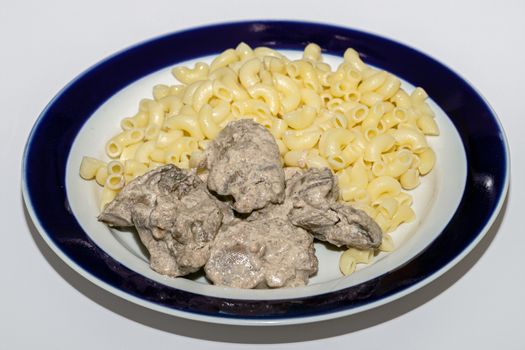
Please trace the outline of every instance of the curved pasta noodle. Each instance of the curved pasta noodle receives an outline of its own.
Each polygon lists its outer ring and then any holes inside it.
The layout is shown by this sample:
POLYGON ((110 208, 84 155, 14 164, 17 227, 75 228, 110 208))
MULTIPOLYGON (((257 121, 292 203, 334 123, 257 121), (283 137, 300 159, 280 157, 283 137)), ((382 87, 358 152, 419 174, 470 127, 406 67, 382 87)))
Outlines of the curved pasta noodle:
POLYGON ((307 88, 302 88, 301 90, 300 88, 300 93, 301 99, 305 106, 308 106, 314 108, 316 112, 319 112, 321 108, 322 104, 321 98, 319 94, 315 91, 311 89, 307 88))
POLYGON ((338 97, 342 97, 350 92, 355 90, 356 84, 350 81, 343 79, 341 80, 337 80, 331 83, 330 86, 330 93, 334 96, 338 97))
POLYGON ((352 247, 347 249, 344 254, 348 254, 352 256, 357 263, 361 263, 366 264, 370 262, 374 255, 374 250, 372 249, 360 249, 354 248, 352 247))
POLYGON ((391 161, 387 163, 385 174, 386 175, 396 178, 400 176, 406 172, 410 167, 412 163, 412 152, 403 149, 396 152, 394 157, 391 161))
POLYGON ((391 74, 388 74, 388 76, 385 80, 383 84, 375 91, 382 96, 384 100, 386 100, 392 97, 396 94, 400 87, 401 83, 400 79, 391 74))
MULTIPOLYGON (((386 80, 389 74, 384 71, 380 71, 371 75, 365 79, 359 84, 358 89, 362 94, 367 92, 371 92, 374 91, 382 86, 386 80)), ((382 94, 377 93, 380 95, 382 94)), ((383 99, 383 95, 382 98, 380 99, 383 99)))
POLYGON ((234 117, 238 118, 242 118, 248 115, 252 114, 257 116, 263 119, 267 119, 271 117, 271 112, 268 106, 264 103, 258 100, 246 100, 238 101, 234 102, 231 106, 231 112, 234 117))
POLYGON ((212 85, 212 94, 219 99, 226 102, 230 102, 233 98, 233 92, 231 88, 225 84, 220 80, 213 80, 212 85))
POLYGON ((192 99, 192 103, 193 109, 197 112, 199 112, 203 105, 208 103, 214 94, 213 85, 212 81, 206 80, 200 84, 193 94, 192 99))
POLYGON ((417 119, 416 124, 419 129, 423 134, 428 135, 436 136, 439 135, 439 129, 436 122, 434 118, 427 114, 423 114, 417 119))
POLYGON ((187 160, 189 165, 189 157, 193 151, 199 150, 198 142, 199 141, 192 137, 185 136, 178 139, 169 146, 164 153, 165 157, 165 163, 169 163, 177 165, 181 162, 185 163, 187 160), (188 159, 185 160, 183 159, 185 154, 188 159))
POLYGON ((350 162, 341 154, 330 154, 326 159, 331 169, 335 171, 344 169, 348 166, 350 162))
POLYGON ((289 131, 284 133, 283 138, 282 138, 286 146, 291 150, 304 150, 313 148, 317 143, 321 137, 321 133, 317 131, 311 131, 300 133, 289 131))
POLYGON ((411 107, 412 103, 410 97, 403 89, 399 89, 391 98, 391 101, 396 104, 397 107, 405 108, 407 109, 411 107))
POLYGON ((121 175, 124 173, 124 168, 123 164, 119 161, 113 160, 108 163, 106 167, 107 167, 107 170, 108 174, 112 174, 121 175))
POLYGON ((431 148, 427 148, 421 152, 418 156, 420 160, 420 161, 417 167, 418 170, 421 175, 425 175, 429 173, 432 169, 433 168, 436 161, 436 158, 435 153, 431 148))
POLYGON ((280 100, 283 113, 287 113, 292 111, 298 107, 301 100, 300 89, 294 81, 288 77, 282 74, 276 73, 273 77, 273 82, 276 88, 283 96, 280 100))
POLYGON ((206 103, 201 109, 199 113, 199 120, 198 118, 200 128, 207 139, 213 139, 217 136, 220 131, 220 128, 214 120, 212 115, 213 111, 212 107, 206 103))
POLYGON ((415 129, 392 129, 394 130, 389 130, 389 134, 394 137, 396 143, 400 146, 405 146, 412 150, 412 151, 417 152, 428 147, 426 140, 423 134, 419 131, 415 129))
POLYGON ((138 161, 146 164, 150 162, 150 154, 152 153, 156 146, 155 145, 155 141, 150 140, 140 145, 137 149, 135 153, 134 159, 138 161))
POLYGON ((400 205, 398 210, 392 219, 391 224, 389 231, 392 231, 396 229, 401 223, 406 222, 410 222, 414 220, 415 218, 415 214, 413 210, 408 206, 404 205, 400 205))
POLYGON ((199 80, 187 86, 182 97, 183 104, 187 105, 182 107, 191 107, 193 110, 193 97, 195 93, 201 86, 205 81, 203 80, 199 80))
POLYGON ((124 168, 124 175, 126 179, 126 183, 137 177, 142 175, 147 172, 148 168, 145 164, 132 159, 125 161, 124 168))
POLYGON ((310 60, 316 62, 320 60, 321 58, 321 49, 318 45, 314 43, 309 43, 304 49, 303 55, 303 59, 308 60, 310 60))
POLYGON ((173 68, 171 72, 177 80, 184 84, 190 84, 196 82, 196 81, 205 79, 207 75, 210 67, 206 64, 201 62, 197 62, 192 70, 188 68, 180 66, 173 68))
POLYGON ((165 148, 172 144, 175 140, 184 136, 184 132, 181 130, 171 130, 167 131, 161 131, 157 137, 156 143, 155 146, 161 148, 165 148))
POLYGON ((258 57, 262 57, 269 56, 282 59, 287 59, 284 55, 273 49, 268 47, 258 47, 254 49, 254 54, 258 57))
POLYGON ((308 154, 306 150, 291 150, 284 155, 284 163, 286 166, 303 168, 306 166, 307 154, 308 154))
POLYGON ((341 272, 345 275, 349 275, 353 273, 356 269, 356 264, 361 263, 368 264, 372 259, 374 255, 373 249, 363 250, 358 249, 354 248, 348 248, 341 256, 339 262, 339 267, 341 272))
POLYGON ((308 169, 313 168, 318 168, 320 169, 325 168, 329 168, 330 166, 325 158, 319 155, 314 153, 308 152, 306 155, 305 164, 308 169))
POLYGON ((126 146, 137 143, 144 139, 144 132, 142 129, 134 128, 122 132, 110 139, 106 145, 106 153, 112 158, 118 157, 126 146))
POLYGON ((427 115, 431 117, 434 117, 434 114, 432 110, 429 105, 425 102, 421 102, 423 103, 413 104, 412 108, 414 109, 417 114, 422 115, 427 115))
POLYGON ((418 186, 420 181, 419 177, 419 173, 417 169, 409 169, 401 175, 399 179, 401 186, 405 189, 409 190, 413 189, 418 186))
POLYGON ((369 69, 365 63, 361 60, 357 51, 351 48, 348 48, 344 53, 344 61, 350 65, 353 68, 359 72, 363 72, 369 69))
POLYGON ((283 118, 291 128, 298 130, 305 129, 312 125, 317 115, 315 108, 305 105, 303 107, 292 112, 285 114, 283 118))
POLYGON ((158 101, 162 106, 165 112, 165 117, 168 118, 170 117, 178 114, 183 106, 183 103, 181 98, 177 96, 172 95, 168 95, 158 100, 158 101))
POLYGON ((337 129, 333 128, 325 131, 322 135, 319 141, 319 148, 320 154, 326 157, 330 155, 338 154, 349 144, 353 141, 354 135, 350 130, 344 129, 337 129))
POLYGON ((153 89, 152 93, 155 100, 158 101, 164 97, 165 97, 170 94, 170 90, 169 86, 162 84, 158 84, 153 87, 153 89))
POLYGON ((411 206, 413 202, 413 200, 412 196, 405 192, 401 192, 397 195, 393 197, 398 201, 398 203, 401 205, 411 206))
POLYGON ((258 74, 261 68, 261 62, 258 58, 253 58, 244 63, 241 67, 239 71, 239 78, 241 85, 247 88, 258 83, 260 80, 257 74, 258 74))
POLYGON ((125 183, 124 175, 122 174, 109 174, 106 180, 105 185, 108 189, 115 191, 118 191, 124 187, 125 183))
POLYGON ((413 105, 417 104, 422 103, 428 98, 428 95, 424 89, 420 87, 415 88, 413 91, 410 95, 410 99, 413 105))
POLYGON ((288 124, 285 120, 277 118, 272 120, 271 125, 270 131, 272 134, 276 139, 276 140, 280 140, 288 129, 288 124))
POLYGON ((363 150, 353 143, 350 143, 352 144, 348 144, 342 151, 341 154, 345 159, 348 163, 348 165, 350 165, 363 156, 363 150))
POLYGON ((381 251, 388 252, 394 251, 395 247, 392 237, 388 234, 384 233, 383 235, 381 244, 378 249, 381 251))
POLYGON ((105 167, 106 165, 104 162, 95 158, 91 157, 84 156, 81 161, 79 174, 83 179, 88 180, 94 179, 98 170, 102 167, 105 167))
POLYGON ((361 94, 360 102, 370 107, 382 101, 383 101, 383 96, 380 94, 376 92, 372 91, 368 91, 361 94))
POLYGON ((263 102, 267 104, 272 114, 275 115, 280 112, 280 104, 279 95, 277 91, 272 87, 265 84, 259 83, 246 88, 250 96, 255 99, 262 99, 263 102))
POLYGON ((399 207, 399 202, 393 197, 388 197, 384 198, 380 198, 373 202, 372 206, 376 208, 378 212, 382 214, 385 218, 391 219, 395 214, 397 211, 399 207))
POLYGON ((199 124, 199 120, 197 116, 187 115, 178 115, 167 120, 165 126, 169 130, 180 130, 199 140, 204 139, 204 135, 201 130, 199 124))
POLYGON ((166 148, 154 148, 149 155, 149 161, 150 159, 149 165, 156 163, 164 163, 166 158, 166 148))
POLYGON ((227 49, 214 59, 210 65, 210 72, 212 72, 220 68, 221 68, 238 61, 239 59, 237 52, 233 49, 227 49))
POLYGON ((255 55, 253 50, 250 46, 243 42, 240 42, 235 49, 236 53, 238 57, 241 61, 244 61, 251 58, 255 55))
POLYGON ((134 128, 143 128, 148 125, 149 120, 149 116, 146 112, 142 111, 138 111, 133 117, 128 118, 124 118, 121 122, 121 128, 124 130, 128 130, 134 128))
POLYGON ((200 168, 205 160, 206 158, 205 153, 201 151, 195 151, 191 152, 189 160, 189 167, 192 168, 200 168))
MULTIPOLYGON (((196 116, 197 114, 198 113, 194 110, 192 105, 190 104, 184 104, 177 115, 181 115, 196 116)), ((166 126, 165 124, 164 126, 166 126)))
POLYGON ((388 176, 380 176, 370 181, 367 187, 368 193, 370 194, 372 201, 377 199, 383 195, 395 196, 401 192, 401 186, 399 182, 392 177, 388 176))
POLYGON ((231 111, 231 106, 229 102, 219 100, 215 102, 211 101, 212 108, 213 106, 212 112, 212 116, 213 120, 217 123, 221 123, 223 121, 227 118, 231 111))
POLYGON ((179 95, 182 95, 186 87, 185 86, 181 84, 182 85, 174 85, 170 86, 170 95, 176 96, 178 97, 182 97, 179 95))
POLYGON ((104 186, 105 183, 108 176, 107 166, 103 166, 98 169, 95 176, 95 180, 99 186, 104 186))
POLYGON ((369 161, 377 161, 381 158, 381 154, 386 152, 390 150, 394 146, 396 139, 392 135, 386 134, 382 134, 372 139, 366 146, 364 153, 364 160, 369 161))

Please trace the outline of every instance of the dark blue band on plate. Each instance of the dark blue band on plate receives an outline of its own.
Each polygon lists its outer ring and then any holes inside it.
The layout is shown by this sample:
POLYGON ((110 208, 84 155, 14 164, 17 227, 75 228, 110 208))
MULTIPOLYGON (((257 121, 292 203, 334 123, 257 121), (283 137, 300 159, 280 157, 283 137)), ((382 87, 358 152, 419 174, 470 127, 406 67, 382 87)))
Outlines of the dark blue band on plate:
POLYGON ((215 25, 172 34, 140 44, 113 56, 93 67, 78 77, 59 93, 40 116, 29 138, 24 159, 25 201, 32 209, 44 232, 62 252, 91 275, 113 287, 138 298, 177 310, 205 315, 238 318, 273 319, 310 316, 341 311, 378 301, 419 283, 450 263, 481 235, 503 200, 508 179, 505 138, 496 118, 489 107, 470 85, 449 69, 426 55, 400 44, 374 35, 339 27, 299 22, 262 21, 215 25), (414 85, 422 86, 451 119, 463 141, 468 163, 468 177, 465 192, 454 216, 436 240, 420 254, 404 265, 377 278, 340 291, 310 297, 268 301, 224 299, 199 295, 175 289, 153 281, 128 269, 110 257, 90 240, 69 209, 65 186, 65 171, 68 154, 76 135, 84 123, 99 106, 125 86, 150 73, 186 60, 217 53, 227 48, 234 47, 242 40, 253 47, 266 46, 283 49, 303 49, 308 42, 317 42, 327 53, 342 55, 346 48, 352 47, 359 51, 367 62, 397 74, 414 85))

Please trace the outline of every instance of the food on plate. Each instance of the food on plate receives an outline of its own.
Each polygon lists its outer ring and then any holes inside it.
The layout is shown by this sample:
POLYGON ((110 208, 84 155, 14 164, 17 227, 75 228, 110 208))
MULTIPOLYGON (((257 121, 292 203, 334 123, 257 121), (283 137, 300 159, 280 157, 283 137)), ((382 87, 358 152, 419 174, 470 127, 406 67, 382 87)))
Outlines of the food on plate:
MULTIPOLYGON (((326 226, 311 221, 306 213, 315 214, 316 207, 303 201, 304 208, 294 210, 295 220, 307 229, 316 228, 316 238, 344 246, 349 231, 360 239, 364 238, 358 227, 377 223, 382 232, 381 244, 377 247, 377 231, 341 255, 340 268, 345 275, 351 273, 357 264, 365 261, 362 256, 374 256, 377 251, 390 251, 395 248, 391 233, 400 225, 415 219, 410 191, 419 185, 422 177, 431 172, 437 157, 426 139, 440 134, 425 92, 420 86, 408 92, 401 85, 401 80, 391 73, 367 65, 352 47, 345 51, 340 65, 334 69, 322 60, 321 47, 312 43, 306 46, 300 59, 290 59, 278 51, 265 47, 252 48, 243 42, 235 48, 228 49, 213 59, 210 64, 199 62, 193 67, 174 67, 172 73, 179 83, 173 85, 159 84, 153 87, 153 97, 141 100, 136 114, 121 121, 122 131, 106 142, 105 152, 110 161, 106 162, 86 156, 80 165, 80 175, 85 179, 93 179, 103 187, 100 196, 101 211, 132 180, 162 165, 172 164, 182 169, 200 168, 206 160, 215 164, 213 172, 197 171, 197 176, 207 182, 211 191, 225 199, 233 209, 253 219, 284 201, 283 172, 275 166, 280 163, 287 169, 329 169, 337 180, 338 194, 330 194, 331 219, 325 218, 326 226), (253 120, 268 130, 277 144, 269 147, 269 133, 257 143, 229 150, 227 157, 221 152, 225 145, 237 135, 234 131, 212 149, 208 148, 226 126, 243 119, 253 120), (227 169, 224 161, 231 156, 258 165, 257 178, 239 163, 227 169), (246 196, 252 186, 262 190, 255 196, 246 196), (354 209, 364 210, 369 216, 363 216, 354 209), (255 152, 257 157, 247 156, 255 152)), ((252 136, 240 136, 246 140, 251 137, 264 137, 256 129, 252 136)))
POLYGON ((287 183, 287 198, 291 203, 288 217, 293 224, 309 231, 319 240, 326 241, 339 247, 344 246, 349 246, 361 249, 379 248, 382 238, 382 230, 373 219, 363 211, 337 202, 338 188, 335 177, 328 168, 322 169, 310 169, 304 173, 294 175, 287 183))
POLYGON ((211 249, 210 259, 205 266, 206 275, 214 284, 242 288, 268 287, 272 288, 281 287, 294 287, 306 285, 310 276, 316 273, 318 264, 313 243, 313 237, 303 229, 293 225, 286 219, 274 217, 270 218, 261 218, 252 221, 238 220, 232 224, 223 226, 217 235, 211 249))
POLYGON ((203 267, 209 257, 210 247, 223 221, 227 221, 233 218, 229 212, 229 208, 213 197, 208 191, 205 184, 195 175, 195 171, 181 169, 169 164, 150 171, 127 184, 111 203, 107 205, 99 216, 99 220, 111 226, 125 227, 136 226, 140 239, 150 253, 150 267, 159 273, 175 277, 194 272, 203 267))
POLYGON ((250 120, 243 120, 228 124, 206 150, 206 159, 208 171, 207 182, 209 190, 222 196, 230 196, 232 208, 239 213, 250 213, 254 210, 264 208, 270 203, 281 203, 284 199, 285 185, 284 172, 281 164, 278 147, 272 135, 261 125, 250 120))
POLYGON ((328 168, 302 170, 296 168, 287 172, 286 189, 286 195, 284 203, 277 205, 270 205, 263 209, 252 213, 247 220, 274 217, 287 218, 293 225, 303 228, 312 234, 316 239, 330 243, 338 247, 349 246, 372 251, 380 246, 382 239, 382 230, 373 219, 363 211, 341 203, 337 202, 339 188, 335 177, 328 168))
MULTIPOLYGON (((149 171, 128 183, 116 197, 107 205, 99 216, 99 220, 111 226, 135 226, 142 242, 150 253, 150 265, 156 272, 175 277, 198 271, 203 265, 207 276, 214 284, 240 288, 291 287, 305 285, 311 275, 316 274, 318 262, 313 244, 314 237, 340 245, 367 248, 377 247, 381 241, 382 231, 365 212, 336 202, 338 188, 334 177, 329 169, 298 170, 286 183, 283 167, 273 158, 258 157, 260 161, 249 161, 260 151, 276 151, 277 144, 267 129, 249 119, 230 122, 209 146, 207 154, 214 158, 204 160, 207 185, 197 175, 197 169, 185 170, 170 164, 149 171), (246 184, 232 201, 230 193, 209 192, 216 181, 214 176, 220 179, 225 189, 246 184), (273 204, 269 199, 261 205, 237 206, 246 198, 267 198, 268 193, 282 193, 273 204), (237 152, 254 149, 254 153, 246 152, 247 160, 237 152), (243 183, 237 184, 241 176, 243 183)), ((251 205, 257 201, 247 200, 251 205)))

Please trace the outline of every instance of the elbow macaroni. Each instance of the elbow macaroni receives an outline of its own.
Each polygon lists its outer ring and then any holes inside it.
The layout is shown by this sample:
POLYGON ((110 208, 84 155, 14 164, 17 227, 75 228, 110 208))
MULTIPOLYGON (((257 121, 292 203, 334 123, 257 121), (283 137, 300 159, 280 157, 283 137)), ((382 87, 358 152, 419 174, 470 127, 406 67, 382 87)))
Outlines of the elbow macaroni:
MULTIPOLYGON (((428 145, 426 137, 439 135, 439 129, 432 110, 426 102, 428 95, 419 86, 410 93, 402 89, 400 79, 391 73, 373 68, 362 61, 356 50, 350 48, 345 51, 343 61, 335 70, 323 61, 320 47, 313 43, 306 45, 301 59, 293 60, 268 47, 253 48, 241 42, 237 47, 225 50, 209 64, 199 62, 193 67, 174 67, 171 72, 179 83, 174 85, 158 84, 152 88, 152 98, 141 100, 136 115, 122 119, 120 124, 122 131, 108 141, 105 148, 109 162, 89 157, 83 157, 80 167, 80 176, 87 180, 94 180, 103 187, 100 198, 100 210, 111 201, 125 184, 157 166, 169 163, 185 168, 198 166, 204 159, 204 150, 228 122, 244 118, 251 118, 268 128, 277 141, 284 166, 310 168, 330 168, 337 176, 339 187, 339 199, 365 211, 377 221, 384 233, 380 251, 394 250, 394 243, 390 233, 403 223, 413 220, 412 196, 404 191, 415 188, 420 182, 420 177, 429 173, 435 165, 436 155, 428 145)), ((350 248, 341 255, 339 268, 346 275, 354 271, 358 263, 368 263, 373 257, 375 251, 350 248)))

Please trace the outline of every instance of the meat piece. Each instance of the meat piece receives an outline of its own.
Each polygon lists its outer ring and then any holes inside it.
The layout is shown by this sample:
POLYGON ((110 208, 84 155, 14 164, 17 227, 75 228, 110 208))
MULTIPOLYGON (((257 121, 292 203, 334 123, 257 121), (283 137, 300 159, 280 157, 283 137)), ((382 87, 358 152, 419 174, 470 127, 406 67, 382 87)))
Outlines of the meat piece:
POLYGON ((320 169, 313 168, 301 173, 297 172, 290 177, 286 185, 287 190, 286 191, 287 198, 294 199, 302 199, 318 209, 327 208, 329 203, 335 202, 338 198, 339 192, 336 178, 328 168, 320 169))
POLYGON ((331 243, 337 246, 350 246, 362 249, 369 248, 376 248, 381 244, 382 236, 381 230, 374 220, 367 215, 364 211, 356 209, 348 205, 337 203, 338 195, 338 188, 335 177, 329 169, 310 169, 304 172, 295 169, 288 172, 285 168, 286 179, 286 198, 284 203, 279 205, 269 205, 265 208, 252 212, 246 219, 247 221, 262 220, 270 218, 288 218, 293 224, 309 231, 317 239, 331 243))
POLYGON ((239 220, 230 225, 225 225, 216 236, 209 260, 205 267, 206 274, 214 284, 242 288, 269 287, 292 287, 306 285, 309 277, 316 272, 318 263, 315 253, 312 236, 302 229, 291 225, 289 221, 281 218, 258 220, 248 222, 239 220))
POLYGON ((172 195, 158 197, 156 205, 152 208, 141 205, 134 206, 132 215, 141 240, 150 253, 150 267, 159 273, 175 277, 185 275, 196 271, 206 263, 209 257, 210 245, 219 229, 222 218, 221 212, 217 205, 211 200, 205 192, 198 190, 181 200, 174 199, 172 195))
POLYGON ((129 227, 134 226, 132 218, 132 208, 137 204, 143 204, 147 206, 153 206, 158 195, 167 195, 170 191, 168 181, 172 182, 176 180, 175 176, 184 176, 183 172, 172 172, 172 166, 166 166, 157 168, 135 179, 125 186, 112 202, 106 205, 106 206, 98 217, 98 220, 104 222, 110 226, 125 227, 129 227))
POLYGON ((184 275, 196 271, 205 264, 209 256, 210 246, 218 231, 224 218, 233 219, 233 215, 228 214, 229 208, 217 200, 207 191, 206 185, 196 176, 194 171, 182 170, 170 164, 151 171, 139 177, 125 186, 113 201, 109 203, 99 217, 99 220, 114 226, 135 226, 143 243, 150 253, 150 262, 151 268, 159 273, 175 277, 184 275))
POLYGON ((335 177, 329 169, 310 169, 303 173, 297 173, 288 180, 286 193, 287 197, 284 210, 292 223, 311 232, 317 239, 331 243, 337 246, 350 246, 362 249, 371 248, 376 248, 381 244, 382 232, 376 222, 363 211, 350 206, 337 203, 338 189, 335 177))
POLYGON ((249 213, 257 209, 263 208, 270 203, 282 203, 285 195, 285 187, 284 172, 281 165, 279 149, 272 135, 264 126, 247 119, 230 122, 220 133, 207 149, 207 167, 209 171, 207 182, 208 188, 225 199, 231 199, 231 205, 234 210, 240 213, 249 213))
POLYGON ((301 222, 305 226, 315 226, 315 229, 311 229, 315 237, 321 240, 327 241, 337 246, 347 246, 361 249, 378 248, 382 241, 382 230, 372 218, 362 210, 354 208, 352 206, 339 203, 332 203, 329 210, 337 216, 337 221, 332 225, 319 226, 318 223, 308 220, 301 222))

